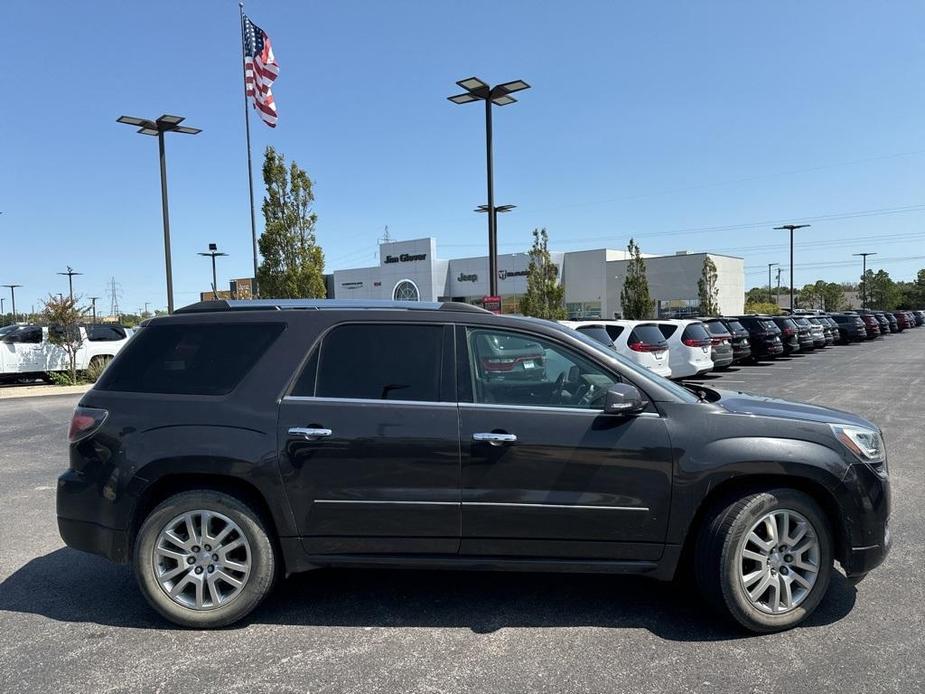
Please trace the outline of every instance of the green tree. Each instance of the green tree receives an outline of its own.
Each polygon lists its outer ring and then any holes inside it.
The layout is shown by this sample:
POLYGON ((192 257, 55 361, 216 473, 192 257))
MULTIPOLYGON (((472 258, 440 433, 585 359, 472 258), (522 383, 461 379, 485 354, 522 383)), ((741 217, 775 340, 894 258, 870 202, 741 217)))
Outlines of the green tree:
POLYGON ((294 162, 287 167, 285 158, 272 147, 266 147, 263 176, 267 191, 262 207, 266 226, 258 241, 262 262, 257 271, 260 296, 279 298, 324 298, 326 294, 324 275, 324 255, 316 241, 315 232, 316 215, 312 210, 313 196, 313 184, 307 173, 294 162))
POLYGON ((628 250, 630 258, 627 264, 627 270, 620 296, 623 318, 633 320, 644 319, 650 317, 655 303, 651 300, 646 275, 646 266, 637 243, 631 238, 628 245, 628 250))
POLYGON ((880 270, 875 273, 870 269, 862 278, 860 285, 860 291, 866 295, 867 307, 882 310, 892 310, 897 307, 902 298, 901 290, 885 270, 880 270))
POLYGON ((78 298, 73 298, 62 295, 58 296, 50 294, 43 307, 42 317, 49 327, 49 342, 62 348, 68 357, 70 384, 77 384, 76 356, 83 343, 80 327, 85 318, 84 311, 77 307, 78 298))
POLYGON ((747 301, 744 308, 744 314, 758 313, 756 314, 778 315, 780 312, 779 308, 775 303, 770 303, 766 301, 747 301))
POLYGON ((717 316, 720 312, 718 304, 718 290, 717 285, 718 275, 715 264, 707 254, 704 259, 701 278, 698 281, 698 293, 700 305, 700 315, 705 316, 717 316))
POLYGON ((544 227, 533 231, 534 240, 529 255, 530 259, 527 277, 527 291, 520 300, 520 310, 524 315, 553 320, 560 320, 566 318, 566 312, 564 306, 564 297, 565 287, 558 280, 558 268, 552 261, 548 248, 548 234, 544 227))
POLYGON ((841 284, 830 282, 827 283, 823 282, 819 292, 823 305, 824 310, 829 312, 842 310, 846 306, 845 291, 841 284))
POLYGON ((920 309, 925 308, 925 269, 920 269, 917 274, 916 280, 909 282, 903 282, 899 283, 901 294, 901 301, 897 308, 904 309, 920 309))
POLYGON ((796 297, 797 305, 801 308, 817 308, 817 304, 821 301, 817 284, 807 284, 797 292, 796 297))

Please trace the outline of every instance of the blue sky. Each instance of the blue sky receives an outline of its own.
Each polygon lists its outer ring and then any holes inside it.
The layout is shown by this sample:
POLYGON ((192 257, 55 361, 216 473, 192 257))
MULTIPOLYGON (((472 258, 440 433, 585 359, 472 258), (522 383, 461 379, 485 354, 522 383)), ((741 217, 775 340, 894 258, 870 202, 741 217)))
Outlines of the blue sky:
MULTIPOLYGON (((723 251, 746 258, 746 285, 766 283, 766 262, 787 262, 786 237, 768 227, 790 220, 817 219, 797 240, 796 282, 856 279, 860 268, 851 252, 877 251, 871 266, 886 268, 895 279, 911 279, 925 260, 925 52, 922 47, 925 6, 919 2, 656 3, 420 0, 300 2, 252 0, 247 13, 270 34, 282 70, 274 89, 281 121, 274 131, 252 120, 255 157, 270 143, 304 167, 316 182, 317 233, 330 269, 375 264, 376 241, 386 224, 396 239, 435 235, 443 258, 484 253, 485 218, 470 211, 485 201, 483 119, 478 105, 455 106, 446 100, 458 80, 475 74, 493 83, 522 78, 534 86, 516 104, 495 111, 496 201, 519 206, 500 223, 501 251, 526 250, 532 228, 545 225, 556 250, 624 246, 632 234, 646 253, 669 253, 681 249, 723 251)), ((112 275, 122 285, 122 310, 166 305, 156 143, 115 122, 117 116, 179 113, 203 134, 169 137, 168 158, 176 304, 193 302, 209 282, 209 261, 195 254, 214 241, 231 256, 220 260, 220 283, 251 272, 243 127, 238 12, 234 0, 161 0, 155 12, 142 2, 91 2, 20 2, 6 4, 7 38, 0 178, 0 283, 20 283, 16 304, 25 308, 68 285, 57 273, 68 264, 85 274, 75 279, 77 293, 102 296, 112 275)))

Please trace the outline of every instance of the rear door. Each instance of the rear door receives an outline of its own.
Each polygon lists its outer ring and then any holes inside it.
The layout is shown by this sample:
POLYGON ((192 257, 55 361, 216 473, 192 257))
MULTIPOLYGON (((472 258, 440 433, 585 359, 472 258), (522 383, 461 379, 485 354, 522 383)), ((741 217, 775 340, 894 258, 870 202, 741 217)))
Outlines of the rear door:
POLYGON ((452 327, 436 323, 349 323, 333 326, 313 349, 290 394, 282 399, 277 432, 281 467, 304 546, 310 554, 426 553, 444 554, 457 552, 460 534, 460 462, 453 362, 452 327))
POLYGON ((635 416, 603 415, 603 393, 621 377, 555 340, 506 330, 459 326, 457 339, 460 428, 462 459, 462 535, 461 554, 606 559, 655 559, 661 555, 667 522, 672 468, 671 450, 665 423, 654 409, 635 416), (497 345, 529 342, 538 347, 543 359, 529 379, 494 371, 491 361, 497 345))

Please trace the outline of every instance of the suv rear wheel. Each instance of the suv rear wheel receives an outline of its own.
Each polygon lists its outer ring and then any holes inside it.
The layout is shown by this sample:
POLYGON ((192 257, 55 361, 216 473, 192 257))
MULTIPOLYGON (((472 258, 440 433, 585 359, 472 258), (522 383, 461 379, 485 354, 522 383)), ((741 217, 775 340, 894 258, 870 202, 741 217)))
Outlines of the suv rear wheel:
POLYGON ((178 625, 199 628, 221 627, 237 621, 253 610, 269 592, 274 582, 276 563, 273 544, 259 515, 239 499, 214 490, 193 490, 171 496, 160 504, 147 516, 136 538, 134 556, 134 570, 141 589, 149 603, 163 616, 178 625))
POLYGON ((697 581, 706 598, 744 627, 755 632, 770 632, 794 627, 815 610, 828 588, 833 564, 832 536, 827 519, 817 503, 809 496, 796 490, 781 488, 744 496, 719 509, 702 525, 697 542, 696 571, 697 581))

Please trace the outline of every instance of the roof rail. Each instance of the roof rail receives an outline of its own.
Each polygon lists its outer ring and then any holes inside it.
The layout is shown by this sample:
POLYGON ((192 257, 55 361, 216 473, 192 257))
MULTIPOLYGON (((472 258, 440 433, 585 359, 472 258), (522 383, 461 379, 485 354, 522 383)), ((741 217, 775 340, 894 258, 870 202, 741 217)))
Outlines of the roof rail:
POLYGON ((174 313, 181 314, 234 311, 278 310, 436 310, 485 313, 491 313, 479 306, 457 302, 430 302, 342 299, 274 299, 228 300, 227 299, 202 301, 177 309, 174 313))

